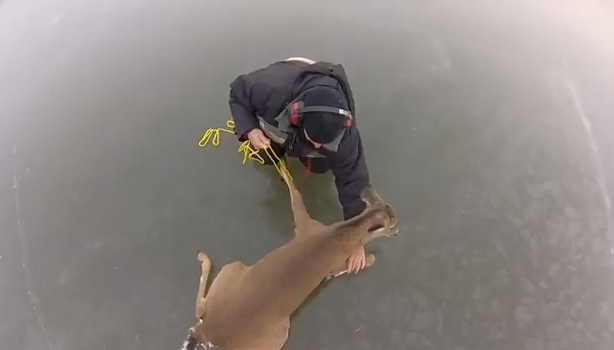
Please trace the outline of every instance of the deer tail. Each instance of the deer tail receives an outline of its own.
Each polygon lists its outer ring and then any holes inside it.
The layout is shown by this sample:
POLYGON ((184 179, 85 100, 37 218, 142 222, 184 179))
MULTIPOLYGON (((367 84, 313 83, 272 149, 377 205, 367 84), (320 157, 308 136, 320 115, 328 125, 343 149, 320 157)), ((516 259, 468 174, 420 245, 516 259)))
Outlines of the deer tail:
POLYGON ((217 348, 209 343, 204 343, 198 340, 195 335, 195 328, 191 327, 188 331, 183 343, 182 344, 181 350, 211 350, 217 348))
POLYGON ((192 327, 188 330, 187 335, 182 344, 181 350, 199 350, 199 342, 194 335, 194 328, 192 327))

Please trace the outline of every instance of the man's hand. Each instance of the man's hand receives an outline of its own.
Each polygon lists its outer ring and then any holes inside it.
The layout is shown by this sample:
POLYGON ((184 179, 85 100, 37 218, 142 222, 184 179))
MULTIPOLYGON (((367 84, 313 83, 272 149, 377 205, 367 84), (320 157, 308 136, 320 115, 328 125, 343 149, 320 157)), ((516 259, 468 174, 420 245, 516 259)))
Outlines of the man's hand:
POLYGON ((257 150, 263 149, 264 148, 269 145, 270 145, 270 141, 264 134, 261 129, 255 128, 248 132, 247 136, 252 146, 257 150))
POLYGON ((366 262, 366 255, 365 251, 364 246, 361 246, 361 247, 350 255, 347 261, 348 263, 347 268, 348 266, 348 272, 351 273, 351 272, 358 273, 361 269, 365 268, 366 262))

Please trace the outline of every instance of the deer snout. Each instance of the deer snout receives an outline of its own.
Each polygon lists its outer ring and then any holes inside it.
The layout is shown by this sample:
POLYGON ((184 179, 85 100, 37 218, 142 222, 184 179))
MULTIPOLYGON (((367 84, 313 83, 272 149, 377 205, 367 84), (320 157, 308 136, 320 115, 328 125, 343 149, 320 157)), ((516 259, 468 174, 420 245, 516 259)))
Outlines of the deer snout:
POLYGON ((395 236, 398 234, 399 230, 397 217, 395 212, 393 208, 390 204, 386 204, 385 208, 388 215, 389 225, 388 232, 389 232, 388 236, 395 236))
POLYGON ((387 230, 385 234, 386 236, 391 237, 395 236, 398 234, 399 230, 398 224, 397 226, 396 223, 394 225, 390 225, 387 230))
POLYGON ((395 226, 393 227, 389 230, 390 234, 388 235, 392 236, 396 236, 398 234, 399 230, 398 226, 395 226))

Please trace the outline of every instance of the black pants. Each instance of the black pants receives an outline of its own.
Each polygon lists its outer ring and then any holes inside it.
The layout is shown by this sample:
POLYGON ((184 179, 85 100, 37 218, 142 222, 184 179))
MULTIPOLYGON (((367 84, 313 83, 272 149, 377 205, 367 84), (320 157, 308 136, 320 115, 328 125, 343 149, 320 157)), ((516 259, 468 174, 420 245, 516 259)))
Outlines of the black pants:
MULTIPOLYGON (((312 158, 308 157, 297 157, 300 161, 310 172, 319 174, 324 173, 331 169, 327 158, 321 157, 312 158)), ((283 159, 285 155, 285 150, 279 145, 275 143, 271 142, 271 147, 279 158, 283 159)), ((272 165, 273 163, 264 150, 260 149, 258 153, 264 160, 266 165, 272 165)))

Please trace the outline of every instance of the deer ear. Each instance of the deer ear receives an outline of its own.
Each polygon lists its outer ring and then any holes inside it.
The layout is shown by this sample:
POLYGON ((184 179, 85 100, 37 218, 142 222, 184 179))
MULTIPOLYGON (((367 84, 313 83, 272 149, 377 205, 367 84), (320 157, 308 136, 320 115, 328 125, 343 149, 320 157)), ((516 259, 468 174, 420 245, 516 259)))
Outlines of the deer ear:
POLYGON ((368 184, 362 189, 360 193, 360 197, 367 205, 368 206, 374 206, 378 205, 384 206, 384 202, 374 189, 372 185, 368 184))

